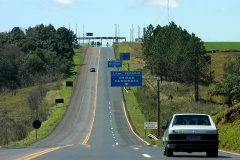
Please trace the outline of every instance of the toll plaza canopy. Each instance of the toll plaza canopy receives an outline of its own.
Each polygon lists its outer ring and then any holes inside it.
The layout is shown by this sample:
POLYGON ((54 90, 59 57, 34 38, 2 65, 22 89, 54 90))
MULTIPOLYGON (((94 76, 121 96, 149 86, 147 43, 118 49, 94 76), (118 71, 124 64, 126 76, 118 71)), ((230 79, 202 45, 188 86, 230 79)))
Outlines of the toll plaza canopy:
POLYGON ((105 39, 115 39, 116 40, 121 39, 125 39, 126 42, 126 37, 77 37, 77 39, 82 40, 88 39, 86 40, 95 39, 102 39, 100 40, 105 39))

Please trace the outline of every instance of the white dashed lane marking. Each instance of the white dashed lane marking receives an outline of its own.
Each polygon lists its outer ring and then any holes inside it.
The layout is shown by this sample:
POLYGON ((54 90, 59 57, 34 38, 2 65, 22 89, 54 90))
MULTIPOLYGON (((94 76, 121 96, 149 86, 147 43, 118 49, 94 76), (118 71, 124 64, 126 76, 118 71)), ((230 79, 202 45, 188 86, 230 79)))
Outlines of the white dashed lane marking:
MULTIPOLYGON (((118 145, 118 141, 117 141, 113 131, 113 127, 111 127, 111 132, 116 145, 118 145)), ((113 126, 112 115, 111 117, 112 111, 111 113, 111 108, 109 105, 109 109, 110 117, 109 115, 110 119, 110 125, 113 126)), ((109 104, 110 106, 110 101, 109 104)))
POLYGON ((150 158, 152 157, 147 154, 141 154, 146 158, 150 158))

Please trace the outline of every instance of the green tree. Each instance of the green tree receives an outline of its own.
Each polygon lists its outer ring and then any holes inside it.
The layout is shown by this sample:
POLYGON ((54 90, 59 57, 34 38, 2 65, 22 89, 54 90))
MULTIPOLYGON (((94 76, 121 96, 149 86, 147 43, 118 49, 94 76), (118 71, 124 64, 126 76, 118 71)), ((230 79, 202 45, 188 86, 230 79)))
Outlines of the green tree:
POLYGON ((38 74, 44 72, 44 63, 41 58, 37 55, 35 54, 31 54, 28 59, 26 66, 26 68, 31 75, 38 74))
POLYGON ((225 100, 226 100, 226 104, 230 107, 233 105, 235 101, 238 102, 240 101, 240 76, 238 75, 231 75, 226 78, 222 84, 220 83, 217 84, 212 92, 212 95, 220 95, 224 96, 225 100))
POLYGON ((0 76, 0 88, 3 87, 11 87, 12 89, 16 89, 17 85, 20 85, 19 75, 18 71, 22 66, 24 57, 24 53, 19 50, 16 46, 8 44, 0 44, 0 71, 1 69, 0 76))
POLYGON ((229 56, 225 59, 227 59, 227 61, 224 65, 224 70, 225 74, 229 75, 236 74, 240 75, 240 54, 235 54, 231 56, 229 56))
POLYGON ((207 71, 211 57, 206 55, 206 52, 203 43, 200 38, 196 37, 195 34, 190 34, 185 30, 177 26, 174 22, 170 22, 168 26, 162 27, 158 25, 155 29, 151 24, 147 29, 145 33, 144 38, 142 45, 144 59, 146 62, 146 67, 150 69, 152 74, 156 74, 160 76, 162 80, 164 76, 166 80, 183 82, 186 83, 195 83, 196 97, 196 102, 198 99, 198 83, 209 84, 209 76, 207 71))
POLYGON ((14 27, 9 34, 9 41, 10 43, 15 41, 18 40, 25 38, 25 35, 23 31, 18 27, 14 27))

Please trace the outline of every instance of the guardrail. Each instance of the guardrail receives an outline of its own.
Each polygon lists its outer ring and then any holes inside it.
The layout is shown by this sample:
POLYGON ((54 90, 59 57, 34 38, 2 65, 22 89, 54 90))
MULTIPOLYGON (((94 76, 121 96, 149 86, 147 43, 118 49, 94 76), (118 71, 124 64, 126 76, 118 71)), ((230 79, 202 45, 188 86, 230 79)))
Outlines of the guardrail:
POLYGON ((148 134, 148 137, 151 139, 157 140, 159 139, 155 136, 151 134, 148 134))

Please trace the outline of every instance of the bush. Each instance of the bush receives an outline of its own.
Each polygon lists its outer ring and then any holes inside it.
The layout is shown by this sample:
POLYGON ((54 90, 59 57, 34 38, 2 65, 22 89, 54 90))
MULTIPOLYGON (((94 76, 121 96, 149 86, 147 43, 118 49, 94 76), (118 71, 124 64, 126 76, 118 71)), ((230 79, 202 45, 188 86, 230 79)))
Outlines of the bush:
POLYGON ((31 91, 29 95, 28 100, 29 107, 31 111, 31 116, 33 121, 34 120, 38 119, 38 120, 42 121, 46 120, 49 113, 49 109, 48 105, 44 102, 44 98, 46 95, 49 89, 45 87, 41 86, 39 86, 39 87, 31 91))

